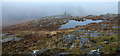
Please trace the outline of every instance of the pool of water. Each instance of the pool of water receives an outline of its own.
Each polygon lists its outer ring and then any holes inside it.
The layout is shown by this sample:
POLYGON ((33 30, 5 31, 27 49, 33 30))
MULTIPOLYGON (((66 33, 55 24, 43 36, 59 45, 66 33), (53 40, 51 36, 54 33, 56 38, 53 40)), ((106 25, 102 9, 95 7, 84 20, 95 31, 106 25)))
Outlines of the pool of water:
POLYGON ((21 37, 7 37, 9 38, 3 37, 1 40, 0 38, 0 42, 4 42, 13 41, 17 41, 21 40, 21 37))
POLYGON ((9 34, 7 33, 2 33, 4 34, 0 34, 0 36, 3 36, 9 34))
POLYGON ((60 25, 62 26, 58 29, 60 29, 73 28, 75 28, 75 26, 80 25, 86 25, 92 23, 98 23, 104 21, 102 20, 98 20, 94 21, 90 19, 86 19, 85 21, 81 21, 69 20, 66 24, 60 25))
POLYGON ((57 53, 61 55, 70 54, 68 52, 60 52, 62 53, 57 53))

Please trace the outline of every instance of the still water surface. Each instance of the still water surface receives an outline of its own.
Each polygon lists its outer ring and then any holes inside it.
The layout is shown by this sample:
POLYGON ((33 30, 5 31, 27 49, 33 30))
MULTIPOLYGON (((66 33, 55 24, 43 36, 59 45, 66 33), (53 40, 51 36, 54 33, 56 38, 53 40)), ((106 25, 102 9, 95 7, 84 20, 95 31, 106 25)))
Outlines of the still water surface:
POLYGON ((62 26, 58 29, 60 29, 73 28, 75 28, 75 26, 80 25, 86 25, 92 23, 98 23, 104 21, 102 20, 98 20, 94 21, 90 19, 86 19, 85 21, 81 21, 69 20, 66 24, 60 25, 62 26))

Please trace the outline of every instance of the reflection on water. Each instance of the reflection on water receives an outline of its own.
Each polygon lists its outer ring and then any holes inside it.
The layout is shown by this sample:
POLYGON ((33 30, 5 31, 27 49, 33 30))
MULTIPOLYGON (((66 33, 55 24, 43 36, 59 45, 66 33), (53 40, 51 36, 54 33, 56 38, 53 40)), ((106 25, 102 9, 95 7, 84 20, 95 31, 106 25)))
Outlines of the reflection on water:
POLYGON ((0 34, 0 36, 3 36, 9 34, 7 33, 2 33, 4 34, 0 34))
POLYGON ((84 20, 86 21, 81 21, 69 20, 69 22, 63 25, 61 25, 61 27, 59 29, 71 28, 75 28, 75 26, 80 25, 86 25, 90 23, 98 23, 104 21, 102 20, 98 20, 94 21, 89 19, 84 20))

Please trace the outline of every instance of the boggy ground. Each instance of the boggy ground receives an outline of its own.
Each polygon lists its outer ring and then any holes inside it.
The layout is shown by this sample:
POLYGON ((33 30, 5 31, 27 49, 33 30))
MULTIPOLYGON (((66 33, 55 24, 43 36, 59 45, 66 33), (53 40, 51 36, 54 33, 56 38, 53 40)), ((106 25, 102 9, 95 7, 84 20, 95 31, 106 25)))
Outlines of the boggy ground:
POLYGON ((21 40, 17 41, 10 41, 4 42, 2 43, 3 47, 3 54, 42 54, 50 54, 48 55, 54 54, 52 55, 59 54, 118 54, 120 51, 118 31, 118 17, 117 17, 113 15, 107 15, 94 16, 95 17, 88 15, 90 16, 82 17, 83 18, 75 17, 71 17, 73 16, 63 18, 51 19, 50 18, 44 19, 35 20, 21 24, 16 25, 3 28, 3 33, 9 33, 1 37, 3 38, 9 36, 14 35, 14 37, 21 37, 21 40), (84 18, 88 18, 94 20, 96 20, 101 19, 105 21, 98 23, 92 23, 82 26, 76 26, 75 28, 67 29, 57 29, 61 26, 60 25, 67 23, 70 19, 78 21, 84 18), (38 51, 34 53, 35 50, 39 50, 38 51), (93 50, 96 50, 94 53, 93 50), (104 17, 106 16, 106 18, 104 17))

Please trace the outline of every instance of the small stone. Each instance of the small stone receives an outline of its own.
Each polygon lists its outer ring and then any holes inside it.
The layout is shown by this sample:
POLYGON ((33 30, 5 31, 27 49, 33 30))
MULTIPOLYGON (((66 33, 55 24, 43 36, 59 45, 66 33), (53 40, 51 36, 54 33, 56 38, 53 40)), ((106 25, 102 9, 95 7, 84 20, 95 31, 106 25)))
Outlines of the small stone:
POLYGON ((51 38, 52 36, 53 35, 47 34, 47 38, 51 38))

